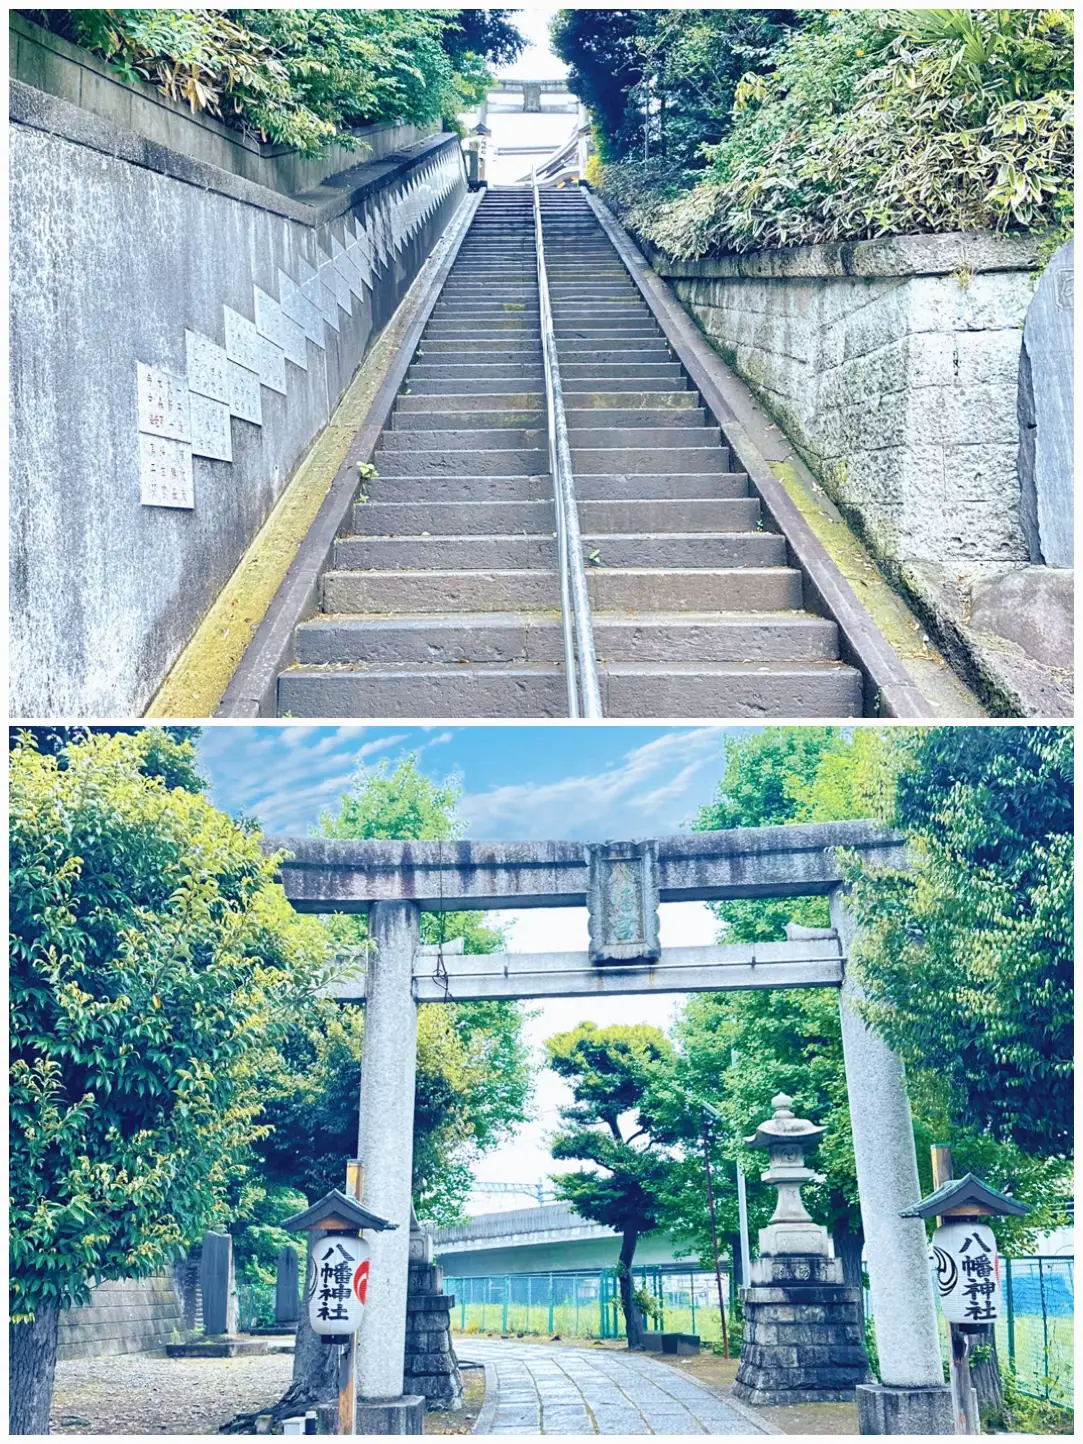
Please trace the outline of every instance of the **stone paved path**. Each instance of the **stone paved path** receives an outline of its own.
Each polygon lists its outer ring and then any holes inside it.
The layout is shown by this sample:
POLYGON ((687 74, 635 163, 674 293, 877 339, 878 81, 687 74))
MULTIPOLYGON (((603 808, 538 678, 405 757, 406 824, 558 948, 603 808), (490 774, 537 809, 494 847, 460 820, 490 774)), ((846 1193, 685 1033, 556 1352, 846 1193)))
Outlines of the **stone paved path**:
POLYGON ((763 1433, 744 1415, 691 1378, 648 1356, 597 1349, 512 1343, 507 1341, 471 1338, 456 1341, 460 1357, 485 1363, 490 1384, 495 1373, 496 1390, 495 1409, 488 1398, 478 1431, 499 1435, 551 1435, 750 1435, 763 1433))

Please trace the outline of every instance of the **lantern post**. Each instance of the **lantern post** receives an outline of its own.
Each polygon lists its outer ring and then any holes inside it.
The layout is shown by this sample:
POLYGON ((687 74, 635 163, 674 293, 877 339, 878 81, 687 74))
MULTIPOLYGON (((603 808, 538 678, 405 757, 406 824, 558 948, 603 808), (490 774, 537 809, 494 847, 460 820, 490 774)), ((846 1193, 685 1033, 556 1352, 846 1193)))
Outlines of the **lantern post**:
MULTIPOLYGON (((306 1210, 285 1220, 282 1226, 292 1232, 307 1231, 320 1234, 309 1251, 309 1264, 304 1296, 311 1326, 323 1343, 339 1349, 339 1434, 355 1434, 356 1385, 355 1340, 366 1302, 369 1278, 369 1250, 364 1231, 382 1231, 399 1227, 362 1206, 356 1199, 335 1188, 306 1210)), ((347 1186, 357 1187, 360 1181, 350 1174, 347 1186)))
POLYGON ((969 1360, 971 1336, 996 1324, 1002 1313, 1001 1262, 995 1237, 986 1219, 999 1216, 1026 1216, 1031 1207, 993 1189, 972 1173, 953 1181, 950 1151, 940 1145, 933 1150, 935 1191, 900 1216, 937 1220, 931 1246, 936 1275, 936 1289, 945 1319, 949 1323, 951 1388, 956 1434, 979 1434, 981 1430, 976 1395, 970 1380, 969 1360))

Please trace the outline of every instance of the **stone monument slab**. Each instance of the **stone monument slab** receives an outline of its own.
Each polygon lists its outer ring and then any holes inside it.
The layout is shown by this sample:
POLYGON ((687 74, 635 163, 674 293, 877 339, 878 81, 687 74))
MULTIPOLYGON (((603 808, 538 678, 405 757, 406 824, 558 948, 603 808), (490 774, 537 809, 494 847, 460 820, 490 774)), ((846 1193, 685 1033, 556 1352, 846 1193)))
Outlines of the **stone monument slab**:
POLYGON ((194 392, 190 396, 190 411, 193 455, 232 462, 232 446, 229 405, 194 392))
POLYGON ((650 842, 616 842, 588 845, 588 895, 589 955, 592 964, 657 961, 661 953, 658 919, 658 869, 656 844, 650 842))
POLYGON ((223 307, 226 343, 225 347, 227 358, 251 372, 260 373, 260 336, 254 322, 227 306, 223 307))
POLYGON ((200 1268, 200 1282, 202 1297, 204 1334, 210 1337, 236 1332, 232 1318, 234 1286, 232 1238, 229 1234, 209 1230, 204 1236, 200 1268))
POLYGON ((191 509, 194 505, 192 450, 190 443, 139 432, 140 496, 142 505, 191 509))
POLYGON ((241 419, 257 425, 262 425, 262 407, 259 375, 230 359, 227 363, 230 392, 229 408, 233 415, 241 419))
POLYGON ((137 362, 138 416, 138 431, 181 441, 189 441, 189 391, 187 381, 166 371, 137 362))
POLYGON ((229 399, 228 360, 227 351, 202 334, 186 329, 185 336, 187 367, 187 382, 190 392, 227 404, 229 399))

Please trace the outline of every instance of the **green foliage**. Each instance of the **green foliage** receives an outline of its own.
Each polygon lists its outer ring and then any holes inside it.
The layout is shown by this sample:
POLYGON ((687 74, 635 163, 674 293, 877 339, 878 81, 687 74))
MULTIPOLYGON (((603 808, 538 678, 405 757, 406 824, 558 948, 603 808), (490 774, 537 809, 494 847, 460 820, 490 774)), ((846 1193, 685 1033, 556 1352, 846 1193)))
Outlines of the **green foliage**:
POLYGON ((258 838, 209 805, 190 781, 191 747, 151 728, 134 735, 96 735, 66 746, 61 757, 18 744, 11 755, 10 823, 11 1241, 13 1315, 26 1321, 42 1306, 84 1301, 93 1281, 150 1273, 223 1216, 254 1142, 262 1133, 260 1080, 276 1043, 325 977, 326 942, 318 923, 297 916, 274 880, 276 860, 263 857, 258 838))
POLYGON ((854 911, 864 931, 855 961, 868 992, 870 1017, 912 1068, 927 1071, 947 1093, 946 1111, 972 1129, 1036 1155, 1068 1153, 1072 1147, 1073 739, 1069 727, 947 728, 910 734, 911 767, 899 779, 898 819, 914 843, 915 867, 910 873, 884 873, 858 879, 853 895, 854 911))
POLYGON ((796 11, 718 9, 604 10, 572 9, 559 11, 550 27, 554 51, 569 65, 569 85, 592 112, 598 149, 606 162, 664 158, 666 176, 679 176, 684 169, 703 170, 703 144, 720 140, 729 131, 734 94, 744 73, 767 67, 775 44, 801 19, 796 11))
POLYGON ((551 1142, 554 1159, 575 1159, 595 1166, 553 1177, 558 1196, 570 1202, 577 1213, 620 1232, 649 1232, 657 1226, 657 1202, 667 1162, 652 1145, 651 1086, 659 1073, 673 1064, 673 1046, 661 1031, 648 1025, 617 1025, 603 1029, 587 1021, 568 1032, 554 1036, 545 1042, 550 1068, 572 1085, 574 1102, 561 1110, 562 1130, 551 1142), (635 1115, 631 1123, 620 1121, 628 1113, 635 1115))
POLYGON ((990 1432, 1005 1432, 1023 1434, 1061 1435, 1074 1435, 1074 1411, 1023 1393, 1019 1387, 1015 1372, 1007 1361, 1000 1361, 1000 1372, 1003 1403, 1003 1411, 1000 1418, 982 1421, 993 1426, 990 1432))
MULTIPOLYGON (((957 1173, 971 1170, 1034 1206, 1028 1218, 995 1223, 1002 1249, 1019 1257, 1039 1236, 1063 1222, 1070 1189, 1071 1063, 1071 734, 1069 729, 770 729, 727 743, 727 768, 714 801, 700 811, 697 826, 723 828, 871 817, 901 826, 910 835, 916 866, 910 874, 878 874, 857 880, 853 905, 865 930, 857 965, 872 995, 872 1017, 906 1061, 922 1187, 931 1192, 930 1144, 950 1143, 957 1173)), ((712 1104, 724 1117, 719 1215, 726 1233, 736 1228, 731 1163, 744 1152, 735 1143, 768 1115, 771 1096, 780 1089, 794 1096, 796 1109, 828 1128, 815 1160, 826 1182, 806 1190, 810 1211, 843 1242, 860 1228, 837 1002, 830 994, 809 990, 698 995, 684 1005, 676 1030, 681 1081, 712 1104)), ((789 918, 818 926, 829 921, 822 900, 730 903, 717 908, 728 940, 780 939, 789 918)), ((664 1221, 706 1255, 707 1226, 702 1197, 692 1189, 696 1161, 690 1156, 668 1176, 664 1221)), ((749 1202, 754 1221, 765 1222, 766 1201, 752 1189, 749 1202)), ((754 1155, 744 1153, 745 1173, 755 1175, 754 1155)))
POLYGON ((486 61, 512 59, 524 43, 503 10, 349 9, 271 9, 226 10, 36 10, 26 14, 105 58, 125 77, 146 79, 168 95, 260 139, 287 144, 307 153, 317 153, 333 141, 350 147, 352 128, 385 119, 424 123, 452 115, 482 95, 489 81, 486 61))
MULTIPOLYGON (((1066 10, 823 11, 775 50, 773 71, 745 77, 735 91, 732 124, 719 144, 705 146, 709 175, 684 194, 660 202, 655 194, 623 206, 624 220, 648 241, 676 257, 898 234, 979 228, 1041 231, 1070 228, 1073 214, 1073 16, 1066 10)), ((619 210, 627 189, 605 172, 601 188, 619 210)))

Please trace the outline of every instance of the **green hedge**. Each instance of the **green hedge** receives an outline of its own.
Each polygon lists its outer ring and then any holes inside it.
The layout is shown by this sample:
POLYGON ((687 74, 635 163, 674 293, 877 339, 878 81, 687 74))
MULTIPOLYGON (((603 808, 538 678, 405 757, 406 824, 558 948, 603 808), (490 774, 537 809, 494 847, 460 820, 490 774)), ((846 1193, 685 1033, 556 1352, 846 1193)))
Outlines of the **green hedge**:
POLYGON ((631 228, 674 258, 689 259, 725 252, 912 233, 974 229, 1069 230, 1073 212, 1073 19, 1070 12, 1046 10, 947 11, 825 12, 819 22, 794 33, 780 48, 771 73, 746 76, 737 90, 730 132, 720 144, 704 147, 709 169, 700 179, 668 175, 664 159, 646 165, 629 162, 602 168, 601 191, 631 228))
POLYGON ((388 119, 424 123, 454 116, 482 94, 489 84, 486 55, 504 58, 522 42, 501 11, 472 12, 485 17, 481 22, 457 10, 302 10, 282 9, 222 10, 88 9, 84 10, 27 10, 23 14, 104 58, 125 77, 147 80, 169 96, 263 141, 284 143, 312 155, 333 142, 351 146, 351 128, 388 119))

